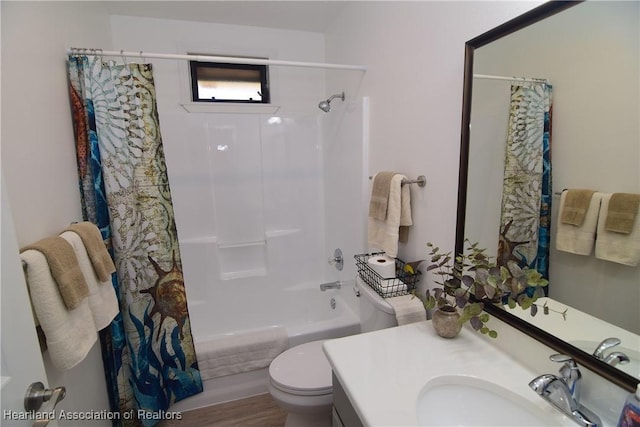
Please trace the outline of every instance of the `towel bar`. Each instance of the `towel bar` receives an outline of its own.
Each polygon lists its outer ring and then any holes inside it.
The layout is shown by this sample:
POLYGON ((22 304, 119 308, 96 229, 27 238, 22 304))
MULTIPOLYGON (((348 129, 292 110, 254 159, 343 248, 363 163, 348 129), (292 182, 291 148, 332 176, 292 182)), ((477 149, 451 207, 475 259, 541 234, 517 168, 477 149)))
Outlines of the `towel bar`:
MULTIPOLYGON (((426 185, 426 177, 423 175, 419 175, 416 180, 403 179, 401 183, 402 185, 407 184, 418 184, 419 187, 425 187, 426 185)), ((369 179, 372 180, 374 176, 369 176, 369 179)))

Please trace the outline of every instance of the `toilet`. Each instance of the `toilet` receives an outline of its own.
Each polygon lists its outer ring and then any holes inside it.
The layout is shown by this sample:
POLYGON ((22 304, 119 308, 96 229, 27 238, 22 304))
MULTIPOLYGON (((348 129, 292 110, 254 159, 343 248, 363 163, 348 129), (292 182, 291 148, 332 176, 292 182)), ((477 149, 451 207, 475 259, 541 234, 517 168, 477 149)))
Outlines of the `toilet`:
MULTIPOLYGON (((331 416, 331 410, 333 401, 332 388, 332 372, 331 367, 323 352, 322 347, 325 340, 320 340, 307 343, 288 349, 276 357, 270 364, 268 390, 277 404, 289 413, 284 427, 327 427, 332 425, 331 416)), ((366 332, 396 326, 397 324, 393 307, 357 277, 356 287, 360 295, 359 302, 361 317, 361 331, 366 332)))

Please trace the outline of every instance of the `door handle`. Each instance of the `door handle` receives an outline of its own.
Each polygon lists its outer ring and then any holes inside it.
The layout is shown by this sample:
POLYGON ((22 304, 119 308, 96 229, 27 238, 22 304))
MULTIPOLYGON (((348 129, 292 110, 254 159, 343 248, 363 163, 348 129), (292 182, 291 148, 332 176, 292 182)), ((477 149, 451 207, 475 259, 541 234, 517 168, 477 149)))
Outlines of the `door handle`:
MULTIPOLYGON (((27 412, 38 411, 42 408, 42 412, 47 414, 51 412, 60 401, 64 399, 66 395, 66 391, 65 387, 57 387, 53 389, 45 389, 43 382, 33 382, 28 388, 24 400, 24 407, 27 412), (43 408, 43 403, 47 403, 43 408)), ((48 425, 51 420, 46 418, 37 420, 33 425, 33 427, 44 427, 48 425)))

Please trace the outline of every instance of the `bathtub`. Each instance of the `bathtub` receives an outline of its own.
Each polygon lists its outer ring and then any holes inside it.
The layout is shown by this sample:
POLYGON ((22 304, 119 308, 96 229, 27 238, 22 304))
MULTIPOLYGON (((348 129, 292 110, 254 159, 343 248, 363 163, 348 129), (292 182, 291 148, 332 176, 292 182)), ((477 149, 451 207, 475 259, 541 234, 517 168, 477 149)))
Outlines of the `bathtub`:
MULTIPOLYGON (((308 285, 290 287, 281 292, 279 298, 280 304, 272 306, 270 310, 261 310, 253 316, 244 316, 231 333, 216 330, 211 318, 214 311, 205 301, 199 300, 189 301, 189 309, 195 346, 197 352, 198 344, 215 338, 221 335, 237 334, 271 326, 281 326, 286 328, 290 348, 311 341, 336 338, 360 333, 360 321, 358 313, 358 303, 354 290, 355 280, 341 282, 341 289, 330 289, 324 292, 319 290, 319 284, 312 288, 308 285)), ((204 392, 176 403, 171 407, 171 411, 185 411, 248 397, 267 392, 268 368, 225 376, 204 381, 204 392)))

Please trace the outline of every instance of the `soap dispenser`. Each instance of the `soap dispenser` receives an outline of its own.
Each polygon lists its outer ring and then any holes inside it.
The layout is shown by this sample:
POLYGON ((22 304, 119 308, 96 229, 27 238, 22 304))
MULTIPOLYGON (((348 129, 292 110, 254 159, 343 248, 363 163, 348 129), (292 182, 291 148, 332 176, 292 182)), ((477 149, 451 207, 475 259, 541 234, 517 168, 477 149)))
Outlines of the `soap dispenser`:
POLYGON ((623 408, 618 422, 617 427, 640 427, 640 384, 639 382, 635 393, 628 396, 626 400, 623 408))

